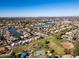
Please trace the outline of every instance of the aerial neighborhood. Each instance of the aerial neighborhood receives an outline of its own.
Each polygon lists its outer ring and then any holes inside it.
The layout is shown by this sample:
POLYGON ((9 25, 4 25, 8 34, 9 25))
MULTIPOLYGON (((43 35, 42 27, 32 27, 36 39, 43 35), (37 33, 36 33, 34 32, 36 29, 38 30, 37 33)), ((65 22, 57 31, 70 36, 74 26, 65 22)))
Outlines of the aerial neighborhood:
POLYGON ((68 58, 79 57, 79 17, 28 17, 22 18, 24 17, 20 18, 18 17, 12 18, 8 18, 9 17, 5 18, 0 18, 0 57, 17 58, 68 58))

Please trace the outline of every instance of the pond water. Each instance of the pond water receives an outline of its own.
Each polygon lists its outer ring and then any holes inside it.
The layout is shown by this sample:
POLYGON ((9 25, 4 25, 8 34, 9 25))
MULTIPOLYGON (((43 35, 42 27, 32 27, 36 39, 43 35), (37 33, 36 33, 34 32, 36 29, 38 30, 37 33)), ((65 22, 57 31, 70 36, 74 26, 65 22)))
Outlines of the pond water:
POLYGON ((17 32, 15 27, 9 27, 8 30, 14 35, 12 36, 19 37, 22 35, 22 34, 18 32, 17 32))

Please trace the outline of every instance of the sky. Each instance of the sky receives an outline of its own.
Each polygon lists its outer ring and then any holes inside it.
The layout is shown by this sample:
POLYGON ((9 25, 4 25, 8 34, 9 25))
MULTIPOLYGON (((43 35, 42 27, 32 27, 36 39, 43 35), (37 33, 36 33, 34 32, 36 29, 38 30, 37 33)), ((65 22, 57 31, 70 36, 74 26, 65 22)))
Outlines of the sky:
POLYGON ((79 16, 79 0, 0 0, 0 17, 35 17, 46 16, 44 17, 49 16, 51 17, 52 15, 52 17, 55 16, 79 16))

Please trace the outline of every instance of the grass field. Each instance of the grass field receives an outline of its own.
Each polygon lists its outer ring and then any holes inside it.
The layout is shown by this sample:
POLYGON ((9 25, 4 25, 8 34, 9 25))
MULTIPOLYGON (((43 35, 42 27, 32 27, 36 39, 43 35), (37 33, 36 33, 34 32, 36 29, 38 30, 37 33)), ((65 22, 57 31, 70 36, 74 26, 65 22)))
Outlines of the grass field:
POLYGON ((23 45, 13 51, 17 54, 24 50, 27 51, 25 50, 30 50, 30 52, 32 52, 36 50, 43 50, 48 51, 49 49, 49 51, 53 49, 54 50, 55 50, 54 54, 60 55, 64 55, 65 54, 65 50, 62 46, 61 43, 64 41, 60 39, 57 39, 55 35, 51 35, 44 38, 45 39, 40 39, 36 41, 34 41, 31 43, 27 45, 28 44, 24 45, 23 45), (50 43, 47 44, 44 42, 48 41, 50 43))

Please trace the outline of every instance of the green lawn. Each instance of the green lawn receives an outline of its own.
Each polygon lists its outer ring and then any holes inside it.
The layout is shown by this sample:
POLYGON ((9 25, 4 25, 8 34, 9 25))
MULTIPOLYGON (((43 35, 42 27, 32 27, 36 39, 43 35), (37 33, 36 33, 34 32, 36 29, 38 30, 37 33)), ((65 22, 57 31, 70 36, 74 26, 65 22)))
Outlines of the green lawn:
POLYGON ((41 40, 34 41, 31 43, 27 45, 28 44, 24 45, 23 45, 13 51, 16 53, 20 53, 21 51, 31 49, 31 51, 40 50, 38 49, 47 50, 45 51, 49 50, 53 50, 51 49, 55 50, 55 54, 62 55, 66 54, 65 53, 64 51, 65 51, 63 47, 61 46, 62 40, 57 39, 56 36, 53 35, 46 37, 43 39, 39 39, 41 40), (49 44, 45 44, 46 41, 49 41, 49 44), (44 47, 45 45, 46 47, 47 48, 44 47), (40 48, 40 47, 41 47, 42 48, 40 48))

